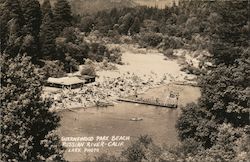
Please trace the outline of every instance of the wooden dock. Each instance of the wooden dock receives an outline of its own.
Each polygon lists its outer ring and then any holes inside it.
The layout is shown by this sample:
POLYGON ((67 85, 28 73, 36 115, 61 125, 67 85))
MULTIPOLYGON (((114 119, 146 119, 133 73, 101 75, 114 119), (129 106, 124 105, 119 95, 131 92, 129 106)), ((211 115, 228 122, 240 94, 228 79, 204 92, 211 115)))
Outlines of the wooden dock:
POLYGON ((164 107, 171 108, 177 108, 178 104, 177 106, 177 102, 175 103, 168 103, 156 102, 155 100, 145 99, 132 99, 120 98, 116 100, 119 100, 117 101, 127 102, 141 104, 149 105, 154 106, 164 107))

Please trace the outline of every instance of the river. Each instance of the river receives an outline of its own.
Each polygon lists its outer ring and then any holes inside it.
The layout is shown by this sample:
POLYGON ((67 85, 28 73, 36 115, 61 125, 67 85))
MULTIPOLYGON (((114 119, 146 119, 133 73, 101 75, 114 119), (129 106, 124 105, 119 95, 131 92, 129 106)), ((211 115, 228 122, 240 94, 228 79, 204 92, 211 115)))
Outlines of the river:
MULTIPOLYGON (((124 141, 124 145, 121 147, 102 147, 97 151, 93 153, 81 150, 81 152, 70 152, 67 150, 65 154, 65 158, 70 161, 79 161, 89 156, 91 158, 100 155, 101 153, 105 153, 118 155, 126 147, 133 141, 137 139, 141 135, 149 135, 157 145, 165 144, 169 146, 174 145, 178 143, 178 138, 177 131, 175 127, 180 112, 180 108, 174 109, 142 105, 122 102, 118 102, 115 106, 104 108, 96 108, 80 109, 72 111, 66 111, 60 112, 61 118, 61 126, 58 130, 58 134, 62 137, 79 137, 116 136, 130 136, 130 141, 124 141), (135 117, 144 119, 140 121, 132 121, 130 120, 135 117)), ((179 105, 184 105, 190 102, 196 102, 200 95, 199 88, 187 86, 181 87, 178 86, 180 94, 179 105)), ((164 88, 169 89, 169 86, 165 86, 153 90, 147 93, 151 95, 161 94, 165 91, 164 88)))

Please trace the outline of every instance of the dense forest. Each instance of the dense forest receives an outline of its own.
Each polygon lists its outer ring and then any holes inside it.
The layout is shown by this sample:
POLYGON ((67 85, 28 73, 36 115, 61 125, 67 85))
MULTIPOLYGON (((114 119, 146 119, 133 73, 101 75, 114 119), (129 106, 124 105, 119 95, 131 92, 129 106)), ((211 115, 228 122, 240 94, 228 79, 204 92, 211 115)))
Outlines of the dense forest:
POLYGON ((193 103, 182 108, 182 113, 176 126, 181 144, 173 148, 156 146, 151 138, 147 136, 143 136, 122 152, 121 156, 104 155, 96 157, 96 161, 103 162, 129 161, 133 162, 148 161, 229 161, 248 161, 250 157, 250 116, 250 54, 249 33, 250 29, 249 14, 249 1, 238 0, 234 1, 210 1, 180 0, 178 4, 160 9, 152 7, 116 8, 99 12, 95 14, 73 15, 69 3, 65 0, 57 0, 52 8, 49 0, 45 0, 41 5, 38 0, 0 0, 0 7, 1 85, 1 154, 1 161, 63 161, 63 148, 58 137, 53 131, 59 126, 60 117, 56 114, 49 111, 51 102, 41 98, 41 89, 44 78, 51 76, 62 76, 66 73, 76 71, 79 64, 83 64, 87 58, 98 62, 105 60, 118 63, 119 57, 116 50, 112 51, 107 48, 104 41, 90 41, 86 38, 92 35, 98 38, 105 38, 109 41, 119 43, 120 38, 124 36, 130 37, 132 42, 139 43, 141 47, 158 48, 170 56, 173 49, 207 50, 212 54, 208 59, 214 65, 199 74, 199 84, 202 94, 197 104, 193 103))

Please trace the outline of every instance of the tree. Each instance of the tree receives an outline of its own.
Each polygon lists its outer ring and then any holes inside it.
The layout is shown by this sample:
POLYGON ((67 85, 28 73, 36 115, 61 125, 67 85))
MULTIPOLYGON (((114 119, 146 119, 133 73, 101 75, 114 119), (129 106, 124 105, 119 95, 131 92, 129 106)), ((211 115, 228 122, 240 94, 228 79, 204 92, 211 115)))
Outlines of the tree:
POLYGON ((27 45, 28 44, 24 41, 23 47, 20 52, 22 53, 26 53, 30 56, 32 57, 32 61, 35 63, 40 56, 38 55, 40 54, 39 47, 39 35, 41 22, 42 18, 42 14, 40 8, 40 3, 37 1, 39 0, 24 0, 20 2, 23 13, 24 21, 24 25, 22 30, 23 32, 23 36, 27 37, 32 37, 33 41, 30 43, 28 47, 24 45, 27 45))
POLYGON ((241 47, 249 47, 249 30, 250 32, 249 23, 249 16, 248 12, 249 8, 249 3, 246 1, 235 0, 237 1, 216 2, 219 4, 213 9, 217 14, 218 20, 216 24, 214 24, 215 31, 212 35, 213 44, 210 51, 214 56, 214 63, 219 64, 223 63, 227 65, 234 64, 236 60, 240 57, 243 51, 241 47))
POLYGON ((86 32, 86 33, 91 32, 92 28, 93 30, 94 23, 95 23, 93 18, 90 16, 86 16, 81 19, 80 27, 81 31, 86 32))
POLYGON ((190 156, 188 157, 187 155, 186 159, 191 162, 204 161, 208 162, 221 161, 229 162, 234 161, 236 162, 241 161, 247 162, 250 157, 250 144, 246 141, 250 138, 249 134, 246 134, 247 130, 240 128, 235 128, 233 127, 229 124, 223 124, 219 126, 218 130, 218 136, 215 141, 215 144, 209 149, 201 151, 198 152, 191 157, 190 156))
POLYGON ((72 25, 72 19, 73 19, 72 17, 71 8, 67 0, 57 0, 54 7, 54 13, 55 23, 57 31, 57 33, 55 34, 59 35, 62 30, 66 27, 68 27, 72 25))
POLYGON ((51 5, 50 0, 44 0, 44 1, 41 6, 42 15, 43 17, 47 14, 51 15, 52 17, 53 15, 52 9, 51 5))
POLYGON ((187 140, 191 139, 195 141, 198 141, 198 145, 199 145, 204 148, 208 148, 212 146, 214 142, 217 132, 216 122, 212 120, 212 114, 208 111, 204 110, 204 108, 198 107, 200 106, 193 103, 192 104, 188 104, 185 108, 182 109, 182 113, 178 120, 176 127, 177 127, 180 139, 185 142, 187 140))
POLYGON ((66 39, 66 41, 65 39, 66 43, 72 42, 73 43, 78 43, 76 42, 80 40, 76 39, 78 38, 77 35, 78 34, 80 33, 76 33, 75 28, 73 27, 67 27, 65 28, 64 29, 61 34, 62 37, 66 39))
POLYGON ((127 14, 119 19, 120 26, 118 30, 121 34, 123 34, 127 35, 130 28, 133 23, 133 17, 131 13, 127 13, 127 14))
POLYGON ((161 43, 163 39, 163 35, 159 33, 149 32, 143 32, 145 33, 140 33, 141 44, 144 46, 146 45, 147 46, 155 47, 161 43))
POLYGON ((25 22, 24 28, 23 31, 26 35, 30 34, 31 35, 37 40, 37 39, 39 35, 40 28, 42 17, 42 13, 40 7, 40 2, 39 4, 38 0, 22 0, 21 3, 21 7, 22 9, 25 22))
POLYGON ((71 73, 77 71, 78 69, 79 64, 77 62, 74 58, 73 59, 69 53, 66 53, 65 56, 65 60, 63 60, 64 64, 64 69, 67 73, 71 73))
POLYGON ((247 2, 243 1, 228 1, 219 3, 221 4, 215 10, 218 14, 221 20, 218 24, 213 39, 212 53, 214 62, 217 67, 204 77, 201 82, 202 88, 201 106, 206 106, 209 111, 213 113, 215 120, 219 123, 227 122, 236 127, 243 127, 249 123, 249 97, 248 90, 249 92, 250 70, 249 66, 250 58, 250 51, 246 44, 248 44, 247 34, 242 31, 248 20, 248 12, 247 2), (239 17, 243 18, 240 20, 237 18, 239 17))
POLYGON ((197 142, 202 144, 205 149, 210 149, 215 147, 218 141, 216 141, 220 136, 220 126, 223 124, 229 124, 236 129, 238 128, 242 131, 250 124, 249 114, 250 102, 249 103, 250 71, 250 49, 246 45, 248 42, 245 35, 243 34, 241 29, 247 24, 246 18, 247 6, 246 2, 242 1, 220 1, 219 7, 215 8, 215 13, 217 13, 222 21, 217 24, 216 31, 213 37, 212 51, 215 68, 212 69, 203 76, 200 81, 201 91, 201 97, 197 105, 187 106, 187 111, 183 111, 177 125, 181 139, 184 141, 188 139, 193 139, 197 142), (238 20, 238 16, 243 19, 238 20), (234 25, 236 28, 232 29, 234 25))
POLYGON ((18 0, 6 0, 2 2, 0 2, 0 41, 1 52, 9 53, 8 54, 12 57, 16 56, 19 51, 20 46, 22 29, 23 23, 23 18, 21 8, 18 0))
POLYGON ((134 21, 132 25, 129 30, 131 34, 138 33, 140 32, 140 21, 138 17, 137 16, 134 20, 134 21))
POLYGON ((51 8, 50 2, 51 1, 47 0, 43 2, 42 8, 43 18, 41 27, 40 32, 40 44, 41 48, 42 58, 46 58, 55 59, 56 57, 56 53, 55 55, 56 49, 55 51, 56 45, 55 46, 56 33, 55 35, 56 30, 54 24, 54 20, 51 8))
POLYGON ((64 66, 62 62, 58 60, 54 61, 51 61, 48 60, 44 61, 44 66, 40 69, 39 74, 42 74, 44 76, 44 80, 46 80, 50 77, 53 77, 58 78, 66 76, 66 74, 64 70, 64 66))
POLYGON ((239 62, 239 64, 228 67, 221 65, 208 75, 202 80, 202 93, 201 104, 207 107, 208 110, 213 113, 214 116, 218 123, 228 122, 232 124, 237 127, 241 127, 249 124, 249 109, 250 105, 249 100, 249 85, 250 77, 249 79, 250 72, 249 63, 249 55, 247 60, 239 62))
POLYGON ((34 72, 34 67, 30 62, 30 58, 18 55, 18 56, 9 60, 5 54, 0 56, 1 70, 1 87, 0 91, 1 97, 1 125, 0 123, 1 130, 1 134, 0 138, 1 142, 1 161, 42 161, 49 160, 53 161, 58 160, 58 161, 63 160, 63 149, 60 143, 60 139, 55 135, 54 130, 58 127, 60 118, 56 113, 49 110, 51 102, 41 98, 42 88, 39 76, 34 72))

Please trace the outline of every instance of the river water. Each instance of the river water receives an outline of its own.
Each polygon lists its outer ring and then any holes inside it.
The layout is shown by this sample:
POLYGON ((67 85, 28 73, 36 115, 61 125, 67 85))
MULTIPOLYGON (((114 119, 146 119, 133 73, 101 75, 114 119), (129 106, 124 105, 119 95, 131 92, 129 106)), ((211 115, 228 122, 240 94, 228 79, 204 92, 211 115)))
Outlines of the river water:
MULTIPOLYGON (((117 155, 133 141, 137 139, 141 135, 147 135, 151 136, 153 140, 157 145, 161 145, 165 144, 169 146, 174 145, 178 143, 178 138, 177 131, 175 127, 180 112, 180 108, 174 109, 142 105, 130 103, 119 102, 112 107, 102 108, 96 108, 80 109, 72 111, 68 111, 60 112, 61 118, 61 126, 58 131, 58 134, 62 137, 78 137, 117 136, 130 136, 130 141, 124 141, 124 145, 121 147, 104 147, 100 148, 97 152, 92 153, 81 150, 81 152, 70 152, 67 150, 65 154, 65 158, 70 161, 78 161, 82 160, 88 156, 91 157, 97 156, 103 153, 113 154, 117 155), (144 119, 140 121, 132 121, 130 120, 135 117, 138 117, 144 119)), ((198 89, 194 87, 185 87, 179 90, 181 91, 179 102, 184 105, 187 103, 197 101, 200 94, 198 89)), ((160 87, 159 91, 163 89, 160 87)), ((153 93, 157 93, 157 91, 153 93)))

